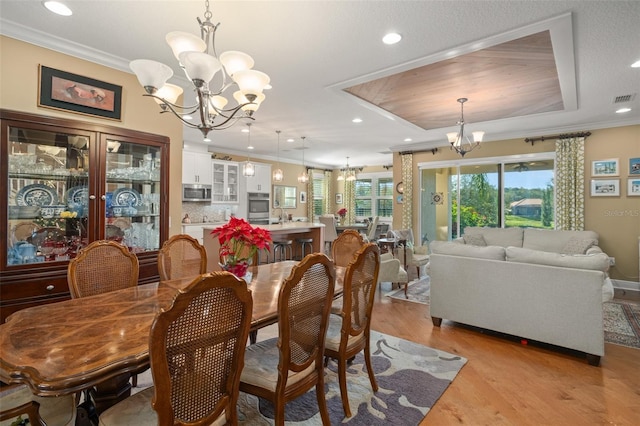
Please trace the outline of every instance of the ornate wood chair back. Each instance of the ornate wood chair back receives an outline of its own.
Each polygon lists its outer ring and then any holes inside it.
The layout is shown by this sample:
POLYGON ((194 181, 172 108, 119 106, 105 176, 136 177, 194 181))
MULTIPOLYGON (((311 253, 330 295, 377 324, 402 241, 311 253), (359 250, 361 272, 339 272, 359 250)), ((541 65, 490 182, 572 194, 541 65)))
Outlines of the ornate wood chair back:
POLYGON ((138 285, 139 265, 137 256, 129 251, 126 247, 116 242, 105 240, 96 240, 81 250, 77 257, 69 261, 67 278, 72 298, 85 297, 117 290, 138 285))
POLYGON ((172 237, 164 243, 158 254, 158 269, 161 280, 177 279, 200 275, 206 272, 207 260, 207 256, 205 248, 195 239, 188 235, 180 234, 172 237))
POLYGON ((375 392, 378 388, 372 366, 370 352, 370 326, 372 311, 378 279, 380 260, 379 249, 375 243, 368 243, 359 250, 348 266, 344 277, 342 311, 339 315, 331 314, 325 344, 325 357, 337 360, 339 381, 344 412, 347 417, 351 416, 348 399, 346 380, 346 369, 348 360, 364 349, 365 360, 371 385, 375 392))
POLYGON ((341 233, 332 244, 332 256, 335 266, 347 267, 354 258, 359 249, 365 244, 364 240, 361 234, 354 230, 348 229, 341 233))

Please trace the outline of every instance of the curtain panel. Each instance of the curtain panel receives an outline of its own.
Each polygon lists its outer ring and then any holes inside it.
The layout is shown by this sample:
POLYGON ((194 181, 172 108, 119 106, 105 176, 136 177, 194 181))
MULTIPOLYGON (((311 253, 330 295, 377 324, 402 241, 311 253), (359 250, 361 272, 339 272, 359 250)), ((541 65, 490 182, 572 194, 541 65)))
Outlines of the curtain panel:
POLYGON ((412 153, 408 153, 404 154, 401 154, 401 166, 402 180, 404 189, 403 193, 402 216, 402 229, 408 229, 413 228, 412 200, 413 188, 412 190, 413 182, 413 157, 412 153))
POLYGON ((555 187, 556 197, 555 228, 559 230, 584 230, 584 201, 585 193, 584 170, 584 137, 556 139, 556 178, 555 187))

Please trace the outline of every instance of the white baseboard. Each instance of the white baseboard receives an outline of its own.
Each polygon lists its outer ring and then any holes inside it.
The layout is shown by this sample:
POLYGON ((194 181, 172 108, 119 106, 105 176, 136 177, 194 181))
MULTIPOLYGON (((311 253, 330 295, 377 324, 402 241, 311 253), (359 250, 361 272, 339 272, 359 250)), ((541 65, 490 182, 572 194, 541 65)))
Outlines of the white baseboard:
POLYGON ((621 280, 613 279, 612 282, 614 289, 616 288, 630 290, 640 291, 640 282, 621 280))

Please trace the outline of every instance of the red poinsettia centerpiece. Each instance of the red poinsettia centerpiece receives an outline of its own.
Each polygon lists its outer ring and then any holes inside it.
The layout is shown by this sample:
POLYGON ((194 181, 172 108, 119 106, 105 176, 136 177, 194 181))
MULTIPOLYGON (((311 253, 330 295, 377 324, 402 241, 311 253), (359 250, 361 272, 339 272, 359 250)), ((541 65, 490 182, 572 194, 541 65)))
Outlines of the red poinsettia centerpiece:
POLYGON ((228 223, 214 229, 211 233, 212 236, 218 238, 220 245, 219 251, 222 268, 230 272, 239 277, 244 277, 252 259, 259 250, 263 250, 270 251, 270 243, 272 239, 270 232, 265 229, 257 227, 253 227, 243 219, 232 217, 228 223))
POLYGON ((344 219, 347 213, 347 209, 346 208, 342 208, 336 213, 343 219, 344 219))

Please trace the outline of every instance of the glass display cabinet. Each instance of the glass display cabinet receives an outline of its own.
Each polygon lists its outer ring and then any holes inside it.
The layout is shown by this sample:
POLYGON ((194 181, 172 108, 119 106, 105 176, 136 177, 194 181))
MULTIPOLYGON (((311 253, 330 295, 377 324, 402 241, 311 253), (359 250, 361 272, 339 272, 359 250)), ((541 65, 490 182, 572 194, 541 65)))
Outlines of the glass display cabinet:
POLYGON ((3 207, 0 211, 0 223, 3 227, 2 238, 6 238, 5 250, 0 250, 0 275, 2 279, 0 307, 2 322, 9 313, 25 307, 69 297, 66 275, 68 261, 77 255, 78 251, 94 240, 105 239, 117 241, 139 256, 140 264, 140 282, 157 281, 157 251, 168 235, 168 177, 167 172, 169 141, 166 137, 80 122, 0 110, 2 142, 0 152, 2 176, 7 184, 0 188, 3 207), (11 284, 22 285, 19 289, 11 284))

